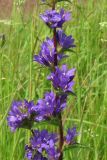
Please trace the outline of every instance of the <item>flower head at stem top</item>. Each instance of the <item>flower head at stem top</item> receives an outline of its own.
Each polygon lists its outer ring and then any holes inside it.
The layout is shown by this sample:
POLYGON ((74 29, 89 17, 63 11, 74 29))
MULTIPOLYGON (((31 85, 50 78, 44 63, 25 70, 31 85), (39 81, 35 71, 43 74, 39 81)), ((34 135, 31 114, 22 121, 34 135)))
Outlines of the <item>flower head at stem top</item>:
POLYGON ((58 12, 55 10, 49 10, 45 12, 45 13, 40 15, 41 19, 51 28, 62 28, 63 23, 70 20, 71 19, 71 15, 70 12, 65 12, 64 9, 61 9, 60 12, 58 12))

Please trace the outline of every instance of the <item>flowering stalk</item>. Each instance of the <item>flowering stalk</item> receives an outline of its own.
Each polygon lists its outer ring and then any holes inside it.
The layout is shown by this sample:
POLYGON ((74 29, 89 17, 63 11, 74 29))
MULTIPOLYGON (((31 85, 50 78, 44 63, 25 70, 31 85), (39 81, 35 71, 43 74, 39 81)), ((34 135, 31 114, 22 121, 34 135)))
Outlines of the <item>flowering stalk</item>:
MULTIPOLYGON (((57 66, 57 41, 56 32, 56 28, 53 29, 53 34, 54 46, 55 50, 54 61, 54 66, 57 66)), ((53 0, 52 10, 55 10, 55 0, 53 0)))
POLYGON ((54 56, 54 66, 57 66, 57 40, 56 33, 56 29, 55 27, 53 33, 54 31, 54 38, 53 36, 54 42, 55 52, 56 52, 54 56))
MULTIPOLYGON (((59 160, 62 160, 63 158, 63 154, 62 150, 63 144, 63 128, 62 121, 62 117, 61 112, 58 117, 59 119, 59 137, 60 135, 59 142, 59 149, 60 153, 59 160)), ((54 46, 55 50, 54 61, 54 67, 57 66, 57 37, 56 28, 54 28, 53 32, 54 46)), ((52 10, 55 10, 55 1, 53 0, 53 5, 52 10)), ((57 99, 57 94, 56 97, 57 99)))
MULTIPOLYGON (((38 55, 34 55, 34 61, 35 61, 44 66, 50 68, 52 72, 46 78, 51 81, 55 91, 46 92, 43 99, 39 99, 36 104, 32 101, 26 101, 28 100, 20 101, 14 101, 12 104, 11 109, 8 114, 7 120, 10 127, 12 131, 16 131, 16 129, 20 128, 24 128, 29 129, 32 133, 29 144, 24 147, 26 152, 25 157, 29 160, 62 160, 63 158, 64 147, 70 147, 68 146, 75 143, 75 138, 77 135, 76 128, 68 129, 66 135, 64 135, 64 129, 62 121, 62 112, 66 107, 68 97, 69 93, 73 93, 73 89, 74 82, 73 80, 75 76, 75 68, 68 70, 66 63, 59 67, 59 63, 63 58, 68 57, 63 53, 61 51, 67 50, 67 51, 71 48, 75 47, 74 43, 74 39, 70 36, 66 36, 66 35, 62 29, 64 23, 70 20, 70 12, 65 12, 62 8, 59 13, 55 9, 56 0, 52 0, 52 9, 47 11, 43 14, 40 15, 41 19, 45 22, 47 26, 53 30, 53 37, 51 40, 48 36, 45 41, 42 43, 40 51, 38 55), (35 122, 40 123, 43 121, 48 121, 48 123, 51 123, 51 120, 55 118, 59 121, 58 122, 59 134, 55 133, 50 133, 45 129, 41 131, 32 129, 35 122), (58 46, 61 50, 58 53, 58 46)), ((46 0, 41 1, 46 2, 46 0)))
POLYGON ((56 4, 55 0, 53 0, 52 5, 52 10, 55 10, 55 4, 56 4))

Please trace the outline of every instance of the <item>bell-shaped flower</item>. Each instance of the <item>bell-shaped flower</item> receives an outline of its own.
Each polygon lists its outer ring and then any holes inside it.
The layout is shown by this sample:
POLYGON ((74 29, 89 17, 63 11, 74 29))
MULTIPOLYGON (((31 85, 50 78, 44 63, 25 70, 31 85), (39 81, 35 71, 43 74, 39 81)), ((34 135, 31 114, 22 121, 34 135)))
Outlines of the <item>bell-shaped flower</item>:
POLYGON ((62 68, 61 69, 57 67, 56 66, 55 72, 53 72, 47 77, 49 81, 50 80, 51 80, 54 87, 54 88, 59 89, 61 89, 65 92, 73 92, 72 87, 73 89, 74 81, 73 81, 75 74, 75 68, 74 68, 70 70, 68 70, 66 65, 62 65, 62 68))

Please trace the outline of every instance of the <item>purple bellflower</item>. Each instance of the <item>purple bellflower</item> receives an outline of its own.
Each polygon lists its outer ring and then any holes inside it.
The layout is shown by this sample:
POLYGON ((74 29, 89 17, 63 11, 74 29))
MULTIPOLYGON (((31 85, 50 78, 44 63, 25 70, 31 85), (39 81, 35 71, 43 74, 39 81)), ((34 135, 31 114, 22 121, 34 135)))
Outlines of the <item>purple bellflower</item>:
POLYGON ((63 23, 70 20, 71 19, 71 15, 70 12, 66 12, 62 9, 61 9, 59 14, 56 10, 49 10, 45 12, 45 13, 40 15, 40 16, 42 19, 49 27, 54 28, 62 28, 63 23))
MULTIPOLYGON (((34 61, 36 61, 41 64, 45 66, 49 66, 47 67, 53 66, 54 62, 54 55, 56 54, 54 45, 53 40, 49 39, 48 37, 46 40, 46 42, 45 40, 41 46, 41 49, 39 55, 34 55, 34 61)), ((58 61, 65 57, 66 56, 62 54, 58 54, 57 59, 58 61)))
POLYGON ((36 118, 35 119, 36 121, 40 121, 44 120, 48 118, 51 118, 53 116, 57 116, 66 106, 67 96, 66 94, 55 96, 55 94, 51 91, 52 92, 47 92, 44 97, 44 99, 39 99, 37 103, 38 104, 33 107, 34 112, 38 113, 37 114, 36 118))
POLYGON ((32 108, 34 104, 33 101, 27 102, 29 101, 26 100, 22 101, 14 101, 12 104, 11 109, 8 114, 7 121, 8 121, 8 125, 10 126, 11 131, 14 131, 18 128, 27 128, 31 127, 32 123, 31 122, 31 116, 32 108))
POLYGON ((66 65, 62 65, 62 67, 60 70, 57 66, 55 72, 53 72, 47 77, 49 81, 50 80, 51 80, 53 84, 54 88, 58 89, 58 88, 63 90, 65 92, 73 92, 72 89, 72 88, 74 84, 73 78, 74 79, 75 68, 74 68, 70 70, 68 70, 66 65))
POLYGON ((78 134, 76 130, 76 127, 71 128, 73 129, 68 129, 67 134, 65 138, 66 143, 69 144, 75 144, 75 138, 78 134))
MULTIPOLYGON (((68 36, 63 32, 62 28, 63 24, 71 19, 70 12, 66 12, 62 8, 58 13, 55 9, 56 2, 61 2, 54 0, 49 2, 50 7, 51 5, 53 10, 48 10, 43 14, 40 15, 41 19, 47 24, 47 26, 53 30, 53 39, 48 38, 42 43, 40 51, 38 55, 34 55, 34 60, 44 66, 47 66, 53 72, 46 78, 51 81, 54 88, 54 92, 52 91, 45 93, 43 98, 38 100, 36 104, 32 101, 26 101, 28 100, 20 101, 14 101, 8 114, 7 121, 11 131, 15 131, 18 128, 25 128, 30 130, 32 134, 29 144, 25 146, 25 157, 29 160, 63 160, 63 153, 65 145, 75 144, 75 138, 78 134, 75 127, 71 129, 68 129, 66 136, 64 135, 63 116, 62 111, 66 108, 67 100, 69 93, 73 93, 73 88, 74 82, 73 80, 75 76, 75 68, 68 70, 67 65, 63 64, 61 68, 59 68, 59 61, 63 58, 67 56, 60 52, 75 46, 74 44, 74 40, 72 36, 68 36), (45 121, 52 125, 52 121, 55 120, 57 124, 58 130, 58 134, 54 133, 50 133, 46 130, 39 131, 33 129, 33 123, 38 122, 45 121), (60 47, 58 49, 57 47, 58 42, 60 47)), ((40 0, 43 2, 47 2, 49 1, 44 0, 40 0)))
POLYGON ((74 42, 74 38, 73 40, 72 36, 66 36, 66 34, 62 31, 64 30, 58 30, 57 33, 57 40, 59 44, 62 48, 69 49, 67 48, 75 47, 74 42))
POLYGON ((25 149, 26 151, 25 157, 29 159, 27 160, 36 160, 35 158, 36 156, 37 158, 40 157, 40 159, 36 159, 39 160, 43 160, 41 159, 46 160, 44 159, 49 160, 47 159, 52 160, 50 159, 54 160, 58 160, 59 154, 58 150, 57 149, 57 143, 58 139, 57 134, 50 133, 49 134, 47 130, 37 131, 39 130, 34 130, 34 134, 32 138, 31 136, 30 143, 30 145, 26 145, 25 149), (45 152, 46 157, 44 157, 41 155, 45 152))

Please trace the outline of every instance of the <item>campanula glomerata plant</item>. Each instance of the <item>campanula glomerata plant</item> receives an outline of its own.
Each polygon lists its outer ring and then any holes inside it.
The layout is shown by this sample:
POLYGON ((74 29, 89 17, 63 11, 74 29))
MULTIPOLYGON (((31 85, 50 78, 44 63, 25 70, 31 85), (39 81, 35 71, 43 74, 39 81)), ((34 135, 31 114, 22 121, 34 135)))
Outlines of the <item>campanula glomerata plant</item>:
POLYGON ((36 104, 32 101, 22 100, 24 101, 14 101, 8 114, 7 120, 10 128, 13 132, 20 128, 23 128, 31 130, 32 135, 28 143, 25 147, 25 158, 29 160, 61 160, 65 157, 63 155, 64 147, 69 147, 69 145, 73 145, 76 143, 75 138, 78 134, 75 127, 69 128, 65 135, 63 124, 62 122, 63 118, 62 112, 66 109, 67 105, 67 100, 70 93, 73 93, 74 80, 75 74, 75 68, 69 69, 66 64, 59 66, 59 62, 64 58, 69 57, 63 52, 69 49, 75 47, 74 40, 72 36, 68 36, 64 33, 63 29, 63 24, 71 19, 71 14, 63 9, 58 12, 55 8, 56 4, 57 4, 58 0, 54 0, 50 2, 45 1, 47 0, 42 0, 43 3, 47 3, 52 8, 39 16, 52 31, 54 33, 52 38, 47 37, 45 41, 41 45, 40 51, 38 55, 34 55, 34 59, 33 60, 43 66, 48 67, 51 72, 47 77, 47 80, 51 81, 54 89, 45 93, 43 99, 39 99, 36 104), (40 131, 36 129, 33 129, 33 125, 36 121, 36 123, 40 123, 43 121, 48 121, 50 124, 52 119, 56 119, 59 132, 54 133, 50 133, 45 129, 40 131))

